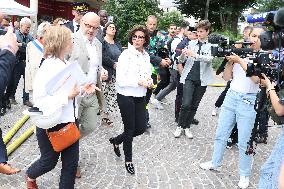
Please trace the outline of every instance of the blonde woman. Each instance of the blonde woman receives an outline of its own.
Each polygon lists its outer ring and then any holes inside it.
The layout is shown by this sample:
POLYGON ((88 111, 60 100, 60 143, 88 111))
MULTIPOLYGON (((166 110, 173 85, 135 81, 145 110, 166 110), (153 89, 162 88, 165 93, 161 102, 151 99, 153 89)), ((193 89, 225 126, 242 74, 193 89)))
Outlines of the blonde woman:
MULTIPOLYGON (((78 87, 76 85, 69 93, 54 93, 51 97, 45 87, 48 81, 50 81, 54 76, 67 67, 69 63, 63 58, 72 51, 72 43, 71 32, 68 28, 59 26, 52 26, 45 32, 43 46, 45 59, 42 64, 36 75, 33 87, 34 91, 34 100, 35 106, 39 108, 42 111, 54 108, 62 107, 61 123, 47 130, 50 131, 56 131, 62 128, 72 121, 76 123, 76 118, 78 114, 78 109, 76 97, 79 93, 78 87)), ((37 127, 36 134, 41 155, 39 159, 30 166, 27 171, 27 189, 37 189, 36 179, 42 175, 54 169, 60 156, 61 156, 62 166, 59 187, 59 189, 74 189, 76 169, 78 165, 79 153, 79 141, 76 142, 59 153, 54 151, 49 140, 45 130, 37 127)))

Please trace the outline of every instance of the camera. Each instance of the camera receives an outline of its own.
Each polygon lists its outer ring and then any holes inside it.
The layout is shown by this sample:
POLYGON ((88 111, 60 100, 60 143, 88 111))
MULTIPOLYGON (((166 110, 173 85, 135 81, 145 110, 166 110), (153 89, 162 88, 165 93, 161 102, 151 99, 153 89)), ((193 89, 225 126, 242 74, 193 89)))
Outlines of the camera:
POLYGON ((284 14, 284 8, 280 8, 276 13, 272 12, 268 13, 263 25, 271 29, 269 30, 271 31, 266 31, 261 33, 260 38, 261 44, 261 48, 264 50, 271 50, 279 48, 284 47, 284 22, 283 18, 284 14))
POLYGON ((161 57, 162 59, 169 58, 169 50, 168 49, 163 47, 164 48, 159 48, 157 52, 157 56, 161 57))
MULTIPOLYGON (((223 57, 235 54, 241 57, 245 57, 254 53, 252 48, 248 48, 246 47, 252 43, 246 42, 231 42, 225 37, 221 35, 212 33, 208 37, 208 42, 212 44, 217 44, 217 46, 212 46, 211 49, 211 55, 215 57, 223 57), (236 48, 235 45, 237 44, 241 44, 243 45, 241 46, 245 48, 236 48)), ((224 59, 220 66, 218 68, 216 72, 216 75, 218 75, 222 72, 223 72, 228 61, 226 60, 228 59, 224 59)))
POLYGON ((253 63, 249 63, 247 69, 247 76, 249 77, 254 75, 262 78, 262 72, 272 81, 278 81, 279 84, 280 75, 282 67, 282 61, 279 56, 280 52, 280 49, 284 47, 284 23, 283 19, 284 13, 284 8, 280 8, 276 13, 272 12, 268 13, 263 25, 271 29, 269 31, 265 31, 260 34, 261 48, 266 51, 275 49, 278 50, 277 55, 275 58, 270 57, 270 53, 266 52, 261 52, 257 54, 255 58, 253 58, 253 63))
POLYGON ((278 77, 278 71, 279 65, 277 61, 277 60, 272 59, 268 53, 264 52, 258 52, 255 57, 249 59, 253 62, 249 63, 248 62, 246 74, 247 77, 256 76, 263 78, 262 75, 263 72, 271 81, 277 81, 278 77))

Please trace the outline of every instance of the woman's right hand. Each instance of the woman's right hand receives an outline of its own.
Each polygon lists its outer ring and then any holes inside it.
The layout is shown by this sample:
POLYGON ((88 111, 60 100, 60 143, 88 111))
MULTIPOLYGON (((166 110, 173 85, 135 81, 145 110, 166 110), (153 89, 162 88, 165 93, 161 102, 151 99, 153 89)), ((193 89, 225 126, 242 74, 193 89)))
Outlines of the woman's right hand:
POLYGON ((74 99, 78 94, 79 96, 80 90, 77 84, 76 84, 70 92, 68 96, 68 99, 74 99))

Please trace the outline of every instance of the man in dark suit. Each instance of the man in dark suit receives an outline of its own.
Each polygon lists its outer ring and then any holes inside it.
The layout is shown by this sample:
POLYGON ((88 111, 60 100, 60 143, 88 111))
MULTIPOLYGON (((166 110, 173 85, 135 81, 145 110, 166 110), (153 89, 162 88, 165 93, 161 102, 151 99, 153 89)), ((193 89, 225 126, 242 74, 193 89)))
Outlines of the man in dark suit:
POLYGON ((106 10, 100 10, 98 13, 98 14, 100 18, 100 27, 98 31, 97 36, 96 36, 98 40, 102 43, 103 41, 103 30, 105 26, 105 25, 108 21, 108 14, 106 10))
POLYGON ((65 26, 70 29, 73 33, 78 31, 80 26, 80 21, 83 15, 89 11, 89 5, 87 3, 81 2, 77 2, 72 4, 73 8, 72 9, 72 15, 74 15, 74 19, 73 20, 66 23, 65 26))
MULTIPOLYGON (((7 32, 4 36, 0 38, 0 96, 2 96, 7 86, 8 80, 9 80, 14 66, 16 61, 16 59, 15 55, 18 50, 18 47, 17 40, 12 28, 9 28, 7 32)), ((8 175, 17 173, 21 170, 12 167, 7 163, 8 159, 7 155, 6 146, 3 141, 2 136, 2 131, 0 127, 0 138, 1 136, 0 143, 0 173, 7 174, 9 174, 8 175)))

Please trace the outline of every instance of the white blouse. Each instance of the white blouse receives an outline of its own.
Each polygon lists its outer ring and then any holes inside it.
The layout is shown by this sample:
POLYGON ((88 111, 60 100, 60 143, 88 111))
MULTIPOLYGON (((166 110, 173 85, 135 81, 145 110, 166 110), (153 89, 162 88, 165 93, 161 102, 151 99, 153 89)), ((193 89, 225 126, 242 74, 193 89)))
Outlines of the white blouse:
MULTIPOLYGON (((61 123, 75 122, 74 113, 73 100, 68 99, 69 92, 60 90, 60 92, 55 93, 51 95, 46 90, 46 84, 55 76, 62 70, 67 67, 68 62, 65 60, 66 64, 61 60, 57 58, 47 58, 43 62, 36 75, 34 80, 33 87, 34 91, 33 96, 35 107, 39 108, 39 110, 47 114, 54 112, 55 109, 62 107, 61 123)), ((78 112, 77 103, 75 103, 75 116, 78 117, 78 112)))
POLYGON ((142 79, 150 79, 151 77, 151 68, 150 57, 148 53, 144 50, 142 53, 137 50, 131 45, 129 45, 129 48, 124 51, 123 51, 118 60, 116 71, 116 89, 119 94, 126 96, 141 97, 146 96, 147 89, 145 87, 138 85, 138 81, 142 79))

